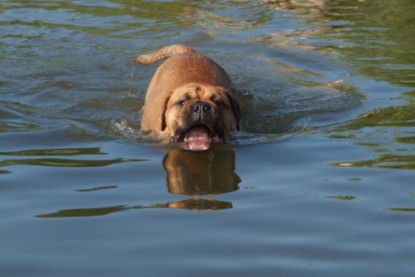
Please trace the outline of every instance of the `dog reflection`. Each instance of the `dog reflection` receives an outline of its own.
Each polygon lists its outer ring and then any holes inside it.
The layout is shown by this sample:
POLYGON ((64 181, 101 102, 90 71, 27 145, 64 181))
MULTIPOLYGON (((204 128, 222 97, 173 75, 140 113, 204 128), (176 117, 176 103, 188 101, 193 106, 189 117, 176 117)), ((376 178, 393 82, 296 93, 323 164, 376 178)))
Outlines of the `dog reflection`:
POLYGON ((235 172, 235 156, 233 151, 225 147, 215 147, 210 150, 203 152, 192 152, 180 149, 173 149, 168 152, 163 160, 163 164, 167 174, 167 183, 169 192, 173 194, 181 194, 193 196, 191 199, 169 203, 168 206, 172 208, 178 208, 196 210, 212 210, 232 208, 232 203, 209 199, 199 199, 198 196, 220 194, 234 191, 238 189, 238 184, 241 180, 235 172))

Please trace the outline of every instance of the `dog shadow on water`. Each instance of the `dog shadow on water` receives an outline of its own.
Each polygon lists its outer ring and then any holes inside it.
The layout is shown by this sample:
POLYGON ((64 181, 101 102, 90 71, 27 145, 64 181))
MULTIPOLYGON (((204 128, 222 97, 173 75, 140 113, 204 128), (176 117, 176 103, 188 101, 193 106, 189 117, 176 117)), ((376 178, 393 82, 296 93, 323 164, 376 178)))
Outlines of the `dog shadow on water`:
POLYGON ((232 208, 232 203, 223 201, 215 200, 212 195, 221 194, 234 191, 238 189, 238 185, 241 180, 235 172, 235 155, 232 149, 222 146, 217 146, 208 151, 198 152, 188 151, 180 149, 172 149, 164 156, 163 165, 167 175, 167 184, 169 193, 174 194, 187 195, 192 197, 186 200, 167 203, 167 207, 194 210, 216 210, 232 208), (201 195, 206 195, 206 198, 200 198, 201 195))
POLYGON ((167 186, 169 193, 188 196, 188 199, 164 203, 158 203, 147 205, 126 206, 124 205, 89 208, 64 209, 49 213, 34 215, 38 218, 90 217, 91 216, 101 216, 129 210, 156 209, 163 209, 167 208, 193 210, 197 211, 206 210, 216 210, 229 209, 233 207, 231 202, 215 200, 214 195, 236 191, 241 180, 239 176, 235 173, 235 154, 233 150, 223 145, 218 145, 206 151, 200 152, 189 151, 180 149, 170 149, 166 154, 163 160, 163 165, 166 172, 167 180, 167 186))

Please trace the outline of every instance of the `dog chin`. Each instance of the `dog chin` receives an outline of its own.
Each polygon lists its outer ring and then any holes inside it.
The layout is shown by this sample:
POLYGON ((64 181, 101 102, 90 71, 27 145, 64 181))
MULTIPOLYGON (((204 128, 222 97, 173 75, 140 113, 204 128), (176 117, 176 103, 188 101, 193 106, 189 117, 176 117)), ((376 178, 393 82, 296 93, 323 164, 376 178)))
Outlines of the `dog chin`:
POLYGON ((212 129, 207 126, 203 125, 195 125, 185 131, 177 133, 173 140, 179 147, 186 150, 195 151, 205 151, 211 148, 212 144, 221 142, 224 140, 220 136, 212 131, 212 129))

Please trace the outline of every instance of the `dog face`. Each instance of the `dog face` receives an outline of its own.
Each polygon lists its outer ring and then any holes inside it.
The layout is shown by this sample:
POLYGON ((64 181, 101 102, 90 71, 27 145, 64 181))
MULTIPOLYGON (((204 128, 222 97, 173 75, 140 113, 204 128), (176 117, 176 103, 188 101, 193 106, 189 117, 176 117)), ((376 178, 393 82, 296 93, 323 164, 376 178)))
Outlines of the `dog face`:
POLYGON ((169 134, 172 140, 177 143, 181 148, 190 150, 201 151, 209 149, 212 143, 225 141, 230 133, 239 129, 240 109, 238 104, 229 91, 223 88, 209 85, 204 85, 192 83, 180 87, 174 90, 168 99, 165 106, 164 119, 162 124, 163 131, 169 134))

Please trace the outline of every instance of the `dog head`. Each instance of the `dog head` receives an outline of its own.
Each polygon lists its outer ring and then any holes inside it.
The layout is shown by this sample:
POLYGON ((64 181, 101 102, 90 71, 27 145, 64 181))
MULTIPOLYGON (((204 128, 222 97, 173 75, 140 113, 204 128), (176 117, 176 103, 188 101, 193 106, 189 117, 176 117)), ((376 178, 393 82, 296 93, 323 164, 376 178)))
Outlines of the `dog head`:
POLYGON ((201 151, 209 149, 212 143, 221 142, 225 141, 230 133, 239 130, 239 123, 241 115, 239 105, 233 96, 232 92, 220 87, 192 83, 180 87, 174 90, 168 99, 165 106, 164 117, 162 123, 162 130, 168 134, 181 148, 196 151, 201 151))

